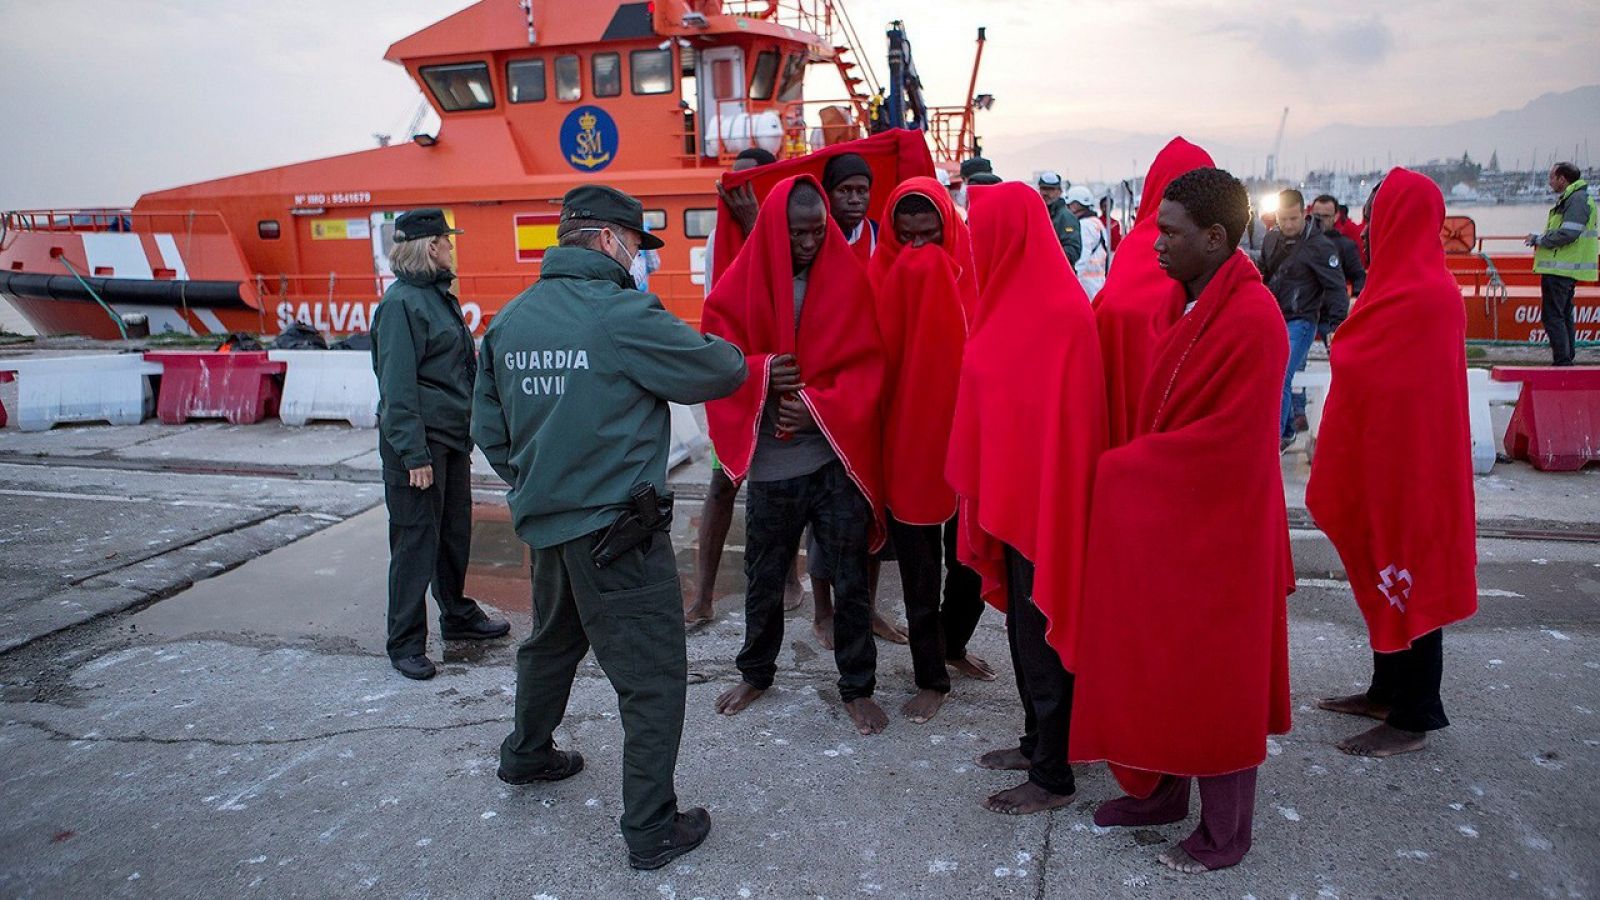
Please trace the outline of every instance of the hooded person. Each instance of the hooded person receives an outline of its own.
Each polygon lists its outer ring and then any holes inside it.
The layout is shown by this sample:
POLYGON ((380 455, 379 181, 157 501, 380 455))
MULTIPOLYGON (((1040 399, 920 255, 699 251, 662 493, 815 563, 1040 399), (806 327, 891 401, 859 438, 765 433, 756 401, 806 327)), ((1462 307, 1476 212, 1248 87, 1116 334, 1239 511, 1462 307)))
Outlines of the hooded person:
POLYGON ((1445 213, 1444 199, 1433 181, 1417 173, 1397 167, 1381 183, 1372 202, 1370 242, 1372 264, 1365 291, 1329 347, 1333 376, 1306 495, 1307 508, 1338 550, 1369 631, 1375 669, 1370 689, 1362 694, 1321 700, 1319 708, 1379 719, 1383 723, 1338 745, 1347 754, 1381 757, 1423 748, 1427 732, 1448 726, 1440 696, 1443 627, 1473 616, 1477 608, 1474 489, 1471 463, 1465 352, 1465 314, 1438 237, 1445 213))
MULTIPOLYGON (((894 186, 913 176, 933 176, 936 170, 923 132, 895 129, 864 138, 828 146, 809 154, 738 172, 725 172, 720 181, 718 220, 725 221, 734 212, 722 195, 731 196, 748 185, 759 203, 783 180, 805 174, 821 184, 825 169, 835 157, 850 155, 865 161, 871 173, 871 183, 894 186)), ((710 262, 714 279, 721 277, 737 256, 744 243, 744 236, 730 231, 719 233, 710 262)), ((871 219, 881 215, 887 190, 868 195, 865 217, 871 219)), ((863 249, 869 252, 858 256, 858 262, 867 263, 871 249, 870 245, 863 249)))
POLYGON ((884 354, 870 315, 872 300, 867 276, 829 215, 819 182, 804 174, 778 183, 765 199, 748 242, 707 299, 701 328, 731 342, 744 352, 751 375, 737 393, 705 405, 710 434, 725 471, 737 483, 749 480, 746 507, 746 637, 737 661, 742 683, 718 697, 718 712, 735 715, 771 687, 782 642, 784 581, 797 553, 802 531, 809 523, 821 549, 832 561, 837 608, 833 619, 840 692, 852 721, 863 735, 880 732, 888 721, 874 701, 876 652, 870 627, 867 558, 883 543, 881 429, 884 354))
POLYGON ((890 196, 881 230, 882 238, 868 272, 874 288, 876 319, 886 358, 883 451, 888 525, 901 573, 917 694, 902 709, 907 718, 922 723, 936 715, 951 687, 947 664, 972 677, 991 681, 995 675, 985 662, 968 654, 967 645, 983 612, 979 576, 956 559, 956 498, 944 475, 968 315, 977 305, 977 283, 968 229, 942 185, 932 178, 922 177, 905 180, 890 196), (941 560, 947 568, 941 605, 941 560))
POLYGON ((980 292, 963 357, 945 474, 959 498, 959 558, 980 573, 984 598, 1007 615, 1007 631, 1025 719, 1018 746, 984 753, 976 762, 984 768, 1028 771, 1025 783, 985 798, 984 807, 1003 814, 1027 814, 1066 806, 1075 795, 1075 782, 1066 754, 1071 724, 1073 683, 1059 651, 1073 642, 1095 461, 1105 445, 1104 384, 1090 305, 1058 245, 1049 216, 1031 186, 1016 182, 971 189, 969 215, 980 292))
POLYGON ((1104 363, 1111 447, 1121 446, 1132 437, 1137 410, 1153 358, 1157 338, 1171 326, 1182 311, 1183 288, 1160 269, 1153 246, 1157 236, 1157 213, 1163 192, 1173 179, 1189 171, 1214 165, 1206 151, 1177 136, 1158 153, 1146 177, 1136 222, 1119 248, 1115 262, 1094 301, 1096 321, 1104 363))
POLYGON ((1221 170, 1206 167, 1179 176, 1166 187, 1159 209, 1158 263, 1183 289, 1155 319, 1173 322, 1156 340, 1131 439, 1099 457, 1075 658, 1069 662, 1077 678, 1070 756, 1074 762, 1107 761, 1128 796, 1103 803, 1094 816, 1100 826, 1149 826, 1181 821, 1187 816, 1191 778, 1198 777, 1203 809, 1197 831, 1161 857, 1168 867, 1188 873, 1234 865, 1250 847, 1256 768, 1266 759, 1266 736, 1289 729, 1286 596, 1292 589, 1286 514, 1277 444, 1278 373, 1288 357, 1278 308, 1251 261, 1236 247, 1249 215, 1249 199, 1241 182, 1221 170))

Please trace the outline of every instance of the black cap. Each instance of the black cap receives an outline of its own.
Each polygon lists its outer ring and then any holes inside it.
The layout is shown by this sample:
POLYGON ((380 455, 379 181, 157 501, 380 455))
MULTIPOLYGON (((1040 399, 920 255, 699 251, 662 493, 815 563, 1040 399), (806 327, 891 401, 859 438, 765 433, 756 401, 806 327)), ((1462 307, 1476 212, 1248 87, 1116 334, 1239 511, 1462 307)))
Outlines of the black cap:
POLYGON ((960 163, 960 174, 964 180, 970 180, 974 175, 982 173, 992 173, 992 165, 988 159, 981 157, 972 157, 960 163))
POLYGON ((464 233, 461 229, 450 228, 443 212, 440 208, 423 208, 402 213, 395 221, 394 241, 403 242, 446 235, 464 233))
POLYGON ((660 239, 646 231, 643 219, 643 208, 639 200, 611 187, 590 184, 573 188, 564 196, 560 220, 584 219, 610 223, 632 230, 641 236, 641 248, 648 250, 659 249, 665 245, 660 239))
POLYGON ((864 176, 870 185, 873 180, 872 168, 863 157, 855 153, 843 153, 829 159, 825 165, 821 181, 825 190, 831 192, 841 183, 851 177, 864 176))

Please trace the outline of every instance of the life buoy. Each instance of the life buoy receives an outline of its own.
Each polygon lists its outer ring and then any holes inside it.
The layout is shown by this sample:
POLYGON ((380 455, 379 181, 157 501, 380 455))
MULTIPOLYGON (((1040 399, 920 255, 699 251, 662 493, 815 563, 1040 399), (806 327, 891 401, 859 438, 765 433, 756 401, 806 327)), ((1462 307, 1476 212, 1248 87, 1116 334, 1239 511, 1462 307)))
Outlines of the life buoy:
POLYGON ((1469 216, 1446 216, 1441 227, 1441 239, 1445 253, 1459 255, 1474 253, 1477 243, 1475 221, 1469 216))

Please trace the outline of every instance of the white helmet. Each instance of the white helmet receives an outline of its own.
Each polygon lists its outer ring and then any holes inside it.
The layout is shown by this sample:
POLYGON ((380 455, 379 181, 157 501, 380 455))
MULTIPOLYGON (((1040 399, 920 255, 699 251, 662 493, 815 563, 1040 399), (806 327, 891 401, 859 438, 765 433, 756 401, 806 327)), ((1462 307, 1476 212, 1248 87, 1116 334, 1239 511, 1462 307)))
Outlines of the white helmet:
POLYGON ((1080 204, 1087 208, 1093 208, 1095 205, 1095 199, 1092 192, 1086 187, 1081 185, 1074 185, 1065 193, 1065 199, 1069 204, 1074 203, 1080 204))

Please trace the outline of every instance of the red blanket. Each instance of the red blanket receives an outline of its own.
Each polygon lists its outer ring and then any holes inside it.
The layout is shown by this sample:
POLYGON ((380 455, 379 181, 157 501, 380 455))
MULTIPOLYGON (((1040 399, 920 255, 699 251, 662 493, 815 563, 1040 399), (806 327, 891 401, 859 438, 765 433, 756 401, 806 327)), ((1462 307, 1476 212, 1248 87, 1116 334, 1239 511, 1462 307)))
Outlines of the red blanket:
POLYGON ((960 498, 962 520, 958 557, 982 576, 984 598, 998 609, 1005 609, 1004 546, 1009 545, 1037 565, 1034 601, 1052 622, 1047 636, 1058 650, 1070 644, 1077 609, 1093 470, 1105 436, 1103 375, 1088 300, 1061 252, 1043 202, 1026 184, 971 187, 969 215, 980 293, 963 358, 946 474, 960 498))
POLYGON ((1444 200, 1431 179, 1398 167, 1384 180, 1374 200, 1370 236, 1372 260, 1366 288, 1332 342, 1330 354, 1333 375, 1307 491, 1307 505, 1317 524, 1335 544, 1368 625, 1372 649, 1383 653, 1407 649, 1415 638, 1475 614, 1477 604, 1474 495, 1465 368, 1465 315, 1458 286, 1448 270, 1438 234, 1445 214, 1444 200))
POLYGON ((1161 772, 1185 776, 1222 775, 1256 766, 1264 759, 1266 735, 1290 728, 1285 596, 1293 589, 1282 556, 1287 549, 1287 522, 1278 449, 1278 411, 1288 351, 1282 316, 1248 257, 1237 251, 1209 282, 1195 306, 1158 341, 1131 442, 1101 455, 1096 481, 1077 655, 1070 760, 1107 760, 1128 793, 1147 797, 1161 772))
POLYGON ((899 184, 889 196, 882 213, 877 247, 868 270, 875 287, 880 283, 898 258, 903 248, 894 231, 893 210, 900 200, 911 194, 918 194, 931 201, 943 222, 943 249, 954 264, 961 308, 967 319, 975 313, 978 295, 977 278, 969 227, 946 190, 935 178, 917 175, 899 184))
POLYGON ((763 202, 746 249, 717 281, 703 308, 702 331, 728 340, 745 351, 750 376, 732 396, 705 404, 710 435, 723 468, 736 483, 746 476, 755 451, 756 437, 767 395, 772 357, 793 353, 805 386, 799 393, 852 479, 874 509, 873 550, 881 546, 884 537, 880 433, 884 365, 882 348, 873 322, 862 314, 873 304, 868 279, 837 226, 829 218, 825 242, 811 266, 799 330, 794 329, 793 279, 787 209, 789 195, 797 181, 806 180, 822 191, 815 178, 803 175, 776 184, 763 202))
MULTIPOLYGON (((888 192, 882 186, 893 186, 912 176, 934 176, 935 170, 922 132, 906 130, 891 130, 863 139, 832 145, 808 155, 723 175, 721 182, 726 189, 750 183, 759 201, 764 201, 777 184, 799 175, 807 175, 819 182, 828 159, 851 152, 862 156, 872 168, 874 189, 867 213, 869 219, 877 218, 882 212, 888 192)), ((746 240, 735 228, 719 228, 713 248, 713 285, 732 264, 746 240)), ((718 221, 731 222, 732 216, 718 199, 718 221)), ((858 251, 860 262, 865 266, 870 248, 869 243, 858 251)), ((871 238, 864 234, 859 244, 871 238)))
POLYGON ((1191 170, 1214 165, 1210 156, 1202 149, 1176 136, 1156 157, 1145 180, 1136 222, 1118 250, 1104 286, 1093 301, 1105 369, 1111 447, 1121 446, 1133 437, 1135 419, 1158 339, 1182 313, 1184 299, 1182 287, 1159 268, 1153 246, 1157 236, 1156 218, 1163 192, 1173 179, 1191 170))

